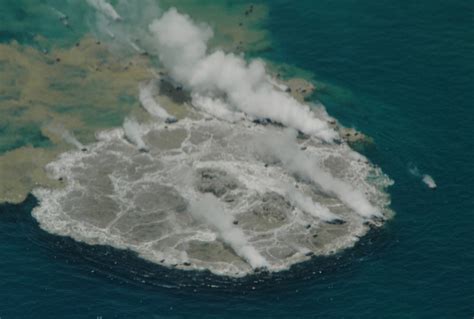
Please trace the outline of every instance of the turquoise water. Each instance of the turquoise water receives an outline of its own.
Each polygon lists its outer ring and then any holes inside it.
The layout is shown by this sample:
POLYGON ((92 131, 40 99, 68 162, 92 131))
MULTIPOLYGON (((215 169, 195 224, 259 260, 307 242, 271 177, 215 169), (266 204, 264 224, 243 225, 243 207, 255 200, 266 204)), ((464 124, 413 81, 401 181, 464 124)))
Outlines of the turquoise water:
POLYGON ((104 247, 91 247, 42 232, 29 213, 36 202, 32 196, 20 206, 5 205, 0 208, 0 312, 1 318, 153 318, 205 317, 220 318, 472 318, 474 314, 474 187, 474 123, 474 3, 470 1, 352 1, 301 1, 271 0, 268 25, 274 41, 273 50, 265 54, 272 59, 296 65, 315 73, 317 80, 331 84, 317 96, 325 103, 330 113, 347 125, 356 127, 374 138, 377 146, 365 150, 368 156, 396 181, 390 190, 393 208, 398 215, 382 229, 373 232, 352 249, 331 258, 320 258, 297 266, 288 272, 236 280, 220 278, 204 273, 186 273, 159 268, 123 252, 104 247), (407 170, 411 164, 436 179, 438 190, 430 190, 407 170))

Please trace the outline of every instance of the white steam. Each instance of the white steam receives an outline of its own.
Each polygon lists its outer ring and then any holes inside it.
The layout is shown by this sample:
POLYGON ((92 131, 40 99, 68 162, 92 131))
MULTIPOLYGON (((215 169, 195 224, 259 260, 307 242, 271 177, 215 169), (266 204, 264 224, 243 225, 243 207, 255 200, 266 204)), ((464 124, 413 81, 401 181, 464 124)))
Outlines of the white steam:
POLYGON ((141 83, 139 86, 139 100, 144 109, 151 115, 157 118, 163 119, 168 122, 175 122, 176 118, 168 113, 165 109, 160 106, 153 96, 153 81, 146 83, 141 83))
POLYGON ((105 0, 86 0, 89 5, 90 5, 105 16, 115 21, 123 19, 121 17, 116 11, 112 5, 105 0))
POLYGON ((254 269, 268 266, 268 262, 248 241, 245 235, 241 229, 234 225, 232 217, 228 214, 223 206, 216 197, 211 194, 204 194, 199 200, 191 201, 190 205, 191 211, 194 217, 207 223, 214 227, 218 232, 220 238, 234 250, 236 254, 248 262, 254 269))
POLYGON ((150 53, 155 54, 153 41, 148 29, 149 24, 161 13, 157 0, 142 0, 138 1, 122 0, 114 0, 114 10, 124 14, 124 20, 115 20, 108 15, 104 14, 99 10, 95 18, 95 24, 93 30, 100 39, 108 43, 108 47, 113 51, 119 55, 124 56, 131 54, 141 54, 150 53))
POLYGON ((50 125, 46 127, 46 129, 59 136, 66 142, 74 146, 78 149, 80 150, 84 150, 85 146, 80 142, 78 140, 74 135, 73 133, 69 131, 61 125, 50 125))
POLYGON ((307 213, 324 221, 329 222, 340 219, 339 217, 333 213, 327 208, 318 203, 313 201, 311 197, 305 195, 294 188, 292 188, 287 191, 286 195, 289 199, 292 204, 304 212, 307 213))
POLYGON ((257 152, 264 156, 270 155, 280 161, 284 167, 292 173, 308 180, 317 185, 324 191, 335 195, 348 207, 352 209, 358 214, 363 217, 368 218, 376 216, 381 217, 382 215, 380 211, 370 203, 363 193, 344 181, 334 177, 328 172, 319 167, 312 158, 299 149, 295 141, 296 136, 296 132, 289 130, 286 133, 279 136, 271 135, 264 136, 257 142, 256 147, 257 152))
POLYGON ((252 117, 272 120, 327 141, 331 141, 337 138, 337 133, 327 125, 325 120, 317 118, 307 105, 302 104, 288 94, 275 87, 268 79, 264 64, 260 59, 248 63, 241 57, 231 53, 227 54, 220 50, 207 54, 207 42, 213 35, 212 31, 208 26, 195 23, 189 16, 181 14, 173 7, 148 27, 155 40, 158 54, 161 61, 175 80, 181 83, 193 93, 193 97, 199 97, 193 102, 203 109, 203 97, 207 97, 211 105, 207 110, 216 110, 216 100, 225 99, 231 107, 252 117))
POLYGON ((60 20, 66 19, 69 17, 66 14, 60 11, 54 7, 50 7, 50 8, 52 11, 60 20))
POLYGON ((123 126, 124 132, 126 139, 138 147, 139 150, 145 151, 149 150, 142 138, 142 135, 140 125, 134 118, 131 118, 127 117, 124 121, 123 126))
POLYGON ((282 91, 286 91, 288 88, 289 87, 283 84, 278 83, 273 77, 269 76, 267 76, 267 81, 276 88, 282 91))
POLYGON ((242 113, 233 111, 229 106, 223 99, 219 98, 213 98, 208 96, 204 96, 197 93, 192 94, 193 105, 198 108, 209 114, 213 115, 217 118, 233 123, 243 119, 246 116, 242 113))

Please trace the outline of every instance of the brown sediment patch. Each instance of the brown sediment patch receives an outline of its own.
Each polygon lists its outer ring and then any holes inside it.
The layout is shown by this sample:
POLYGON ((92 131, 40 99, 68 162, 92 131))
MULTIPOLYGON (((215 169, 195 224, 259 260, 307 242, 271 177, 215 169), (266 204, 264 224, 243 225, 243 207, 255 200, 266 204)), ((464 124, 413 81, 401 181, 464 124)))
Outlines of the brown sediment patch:
MULTIPOLYGON (((121 125, 125 116, 131 113, 141 120, 149 119, 148 115, 139 107, 138 94, 138 84, 151 78, 149 57, 141 55, 120 59, 112 55, 106 45, 97 45, 96 39, 86 35, 78 45, 74 44, 69 48, 54 48, 47 52, 28 46, 23 46, 15 42, 8 44, 0 44, 0 109, 0 127, 9 126, 8 135, 15 136, 15 129, 21 132, 20 128, 35 128, 53 143, 46 149, 26 145, 22 148, 10 151, 0 156, 1 174, 0 201, 21 202, 34 187, 40 185, 56 186, 57 180, 49 184, 42 168, 60 152, 72 147, 68 145, 53 131, 47 129, 48 126, 58 124, 73 132, 80 142, 86 144, 95 140, 95 134, 98 130, 121 125)), ((179 87, 165 81, 160 84, 154 97, 163 108, 178 119, 186 117, 196 118, 200 116, 190 108, 189 93, 179 87)), ((277 82, 287 86, 293 97, 302 102, 317 89, 308 80, 301 78, 285 79, 274 74, 277 82)), ((334 123, 335 128, 339 130, 342 137, 350 143, 369 140, 365 135, 334 123)), ((258 6, 255 6, 251 16, 259 20, 258 6)), ((1 142, 20 147, 7 137, 1 142)), ((45 39, 38 39, 38 44, 44 43, 45 39)))
POLYGON ((0 202, 20 203, 25 200, 32 187, 57 187, 62 185, 62 181, 50 179, 46 174, 44 169, 45 165, 53 160, 61 151, 60 149, 49 149, 35 148, 27 146, 12 151, 0 156, 0 202))
POLYGON ((362 146, 373 145, 374 141, 372 137, 368 136, 361 132, 356 130, 357 129, 345 127, 333 120, 329 124, 335 128, 339 133, 342 139, 346 141, 349 145, 356 149, 362 146))
POLYGON ((170 128, 170 129, 165 131, 159 132, 153 131, 147 134, 145 138, 148 145, 151 145, 161 150, 166 150, 180 148, 183 142, 187 136, 187 131, 183 129, 175 129, 170 128))
MULTIPOLYGON (((325 89, 324 84, 322 83, 313 84, 311 80, 302 77, 286 78, 281 75, 284 73, 276 72, 279 68, 277 66, 270 64, 271 74, 276 82, 286 86, 287 88, 286 92, 290 94, 301 103, 303 103, 314 93, 325 89)), ((349 128, 344 126, 334 119, 332 119, 327 123, 338 132, 342 140, 346 141, 351 147, 357 150, 361 147, 375 144, 373 138, 353 128, 349 128)))
POLYGON ((308 98, 314 91, 315 87, 311 82, 306 80, 302 78, 292 78, 290 79, 282 82, 288 87, 288 92, 296 99, 300 102, 303 103, 307 97, 308 98))
POLYGON ((238 22, 236 23, 232 20, 227 23, 223 33, 232 39, 233 45, 231 48, 224 47, 224 49, 229 49, 232 51, 240 52, 244 51, 248 52, 252 51, 255 52, 267 50, 271 48, 271 43, 269 39, 270 38, 268 32, 259 26, 268 16, 268 8, 264 5, 247 5, 243 4, 242 7, 247 9, 240 14, 242 15, 236 16, 238 22))
MULTIPOLYGON (((69 48, 52 49, 47 53, 29 46, 23 46, 15 42, 8 44, 0 44, 0 97, 0 127, 8 127, 8 136, 2 137, 4 149, 14 148, 0 156, 1 177, 0 194, 0 202, 21 202, 33 188, 39 185, 54 187, 57 183, 48 183, 43 167, 62 151, 72 147, 66 143, 58 133, 48 128, 58 126, 73 133, 81 143, 86 144, 95 140, 95 133, 99 130, 121 125, 125 116, 131 113, 142 121, 150 118, 140 106, 138 99, 138 84, 151 78, 149 58, 140 55, 119 59, 111 54, 106 45, 98 45, 94 37, 86 36, 78 45, 74 44, 69 48), (16 145, 17 138, 24 129, 35 131, 52 141, 48 148, 42 148, 25 145, 16 145)), ((170 114, 180 119, 189 115, 190 109, 187 105, 186 92, 170 86, 172 92, 160 92, 155 98, 170 114)), ((44 43, 45 39, 38 38, 38 44, 44 43)))
MULTIPOLYGON (((21 202, 35 186, 56 186, 58 182, 49 180, 43 170, 44 166, 56 157, 59 152, 71 148, 58 135, 46 128, 50 125, 59 124, 66 129, 72 131, 83 144, 93 141, 96 130, 120 125, 127 114, 138 109, 138 82, 152 77, 148 70, 149 62, 147 58, 137 56, 127 59, 119 60, 110 54, 106 46, 99 46, 92 37, 86 36, 80 43, 69 48, 52 49, 47 53, 30 46, 23 46, 15 42, 8 44, 0 44, 0 97, 0 127, 8 127, 8 137, 2 138, 3 148, 20 147, 0 155, 0 202, 21 202), (24 145, 15 145, 16 139, 25 130, 36 130, 53 142, 48 148, 41 148, 24 145)), ((45 39, 38 39, 38 44, 42 43, 45 39)))
POLYGON ((291 95, 301 103, 304 103, 306 99, 310 97, 313 93, 319 89, 319 87, 313 84, 313 74, 300 69, 296 67, 291 66, 284 64, 275 64, 270 61, 265 61, 266 67, 268 73, 274 80, 276 82, 287 87, 286 92, 291 95))
POLYGON ((130 58, 134 61, 130 66, 128 61, 119 61, 109 54, 105 46, 97 46, 94 39, 89 36, 81 40, 81 45, 65 49, 54 49, 47 55, 32 47, 22 46, 15 42, 9 45, 5 44, 0 45, 0 62, 2 74, 0 81, 0 93, 4 98, 0 100, 1 122, 10 122, 14 120, 16 126, 35 126, 39 128, 49 121, 61 121, 69 129, 75 129, 79 138, 83 138, 87 142, 93 140, 94 133, 97 129, 117 125, 123 120, 123 116, 134 107, 138 106, 137 95, 137 82, 151 77, 148 71, 148 60, 138 57, 130 58), (21 108, 22 113, 14 118, 10 114, 21 108), (55 62, 56 57, 60 58, 60 63, 55 62), (125 63, 129 68, 124 68, 125 63))
POLYGON ((204 21, 212 27, 215 32, 215 36, 211 41, 211 47, 218 47, 223 49, 228 52, 256 52, 266 50, 270 47, 270 37, 268 31, 263 28, 261 23, 268 17, 268 6, 261 4, 254 4, 250 1, 244 1, 230 5, 226 1, 221 2, 193 1, 161 0, 160 5, 165 9, 171 7, 175 7, 180 11, 184 13, 189 14, 197 21, 204 21), (252 8, 250 14, 244 14, 252 8))

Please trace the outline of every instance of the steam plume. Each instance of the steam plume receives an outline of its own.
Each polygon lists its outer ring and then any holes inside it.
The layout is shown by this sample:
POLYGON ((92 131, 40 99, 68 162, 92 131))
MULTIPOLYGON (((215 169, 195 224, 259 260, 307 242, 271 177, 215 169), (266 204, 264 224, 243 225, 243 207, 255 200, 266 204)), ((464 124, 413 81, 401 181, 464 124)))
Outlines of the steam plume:
POLYGON ((339 219, 338 216, 331 212, 328 208, 323 206, 316 202, 315 202, 309 197, 300 192, 296 188, 292 188, 287 191, 287 196, 293 204, 301 210, 320 219, 324 221, 329 222, 339 219))
POLYGON ((109 18, 116 21, 122 19, 121 17, 116 11, 112 5, 105 0, 86 0, 88 3, 90 5, 96 9, 98 11, 109 18))
POLYGON ((85 150, 85 146, 80 142, 78 140, 74 135, 73 133, 69 131, 61 125, 50 125, 45 128, 47 129, 55 134, 60 136, 63 140, 79 149, 80 150, 85 150))
POLYGON ((141 83, 139 86, 139 99, 141 104, 149 114, 153 116, 164 120, 168 122, 175 122, 176 118, 168 113, 165 109, 160 106, 153 96, 153 80, 148 83, 141 83))
POLYGON ((335 194, 346 206, 352 209, 361 216, 368 218, 382 215, 368 200, 363 193, 353 187, 348 183, 342 180, 336 178, 318 166, 312 159, 299 149, 295 141, 296 136, 296 132, 290 130, 280 136, 271 135, 263 136, 257 143, 256 149, 261 155, 266 156, 270 155, 282 163, 284 167, 294 174, 307 179, 320 187, 326 192, 335 194))
POLYGON ((281 91, 269 82, 264 64, 260 59, 248 63, 241 57, 231 53, 227 54, 220 50, 208 54, 207 49, 207 42, 213 35, 212 31, 208 26, 196 23, 188 16, 179 13, 176 9, 172 8, 151 24, 149 28, 155 39, 158 54, 161 61, 175 80, 181 83, 192 92, 194 97, 200 97, 195 103, 202 106, 205 96, 215 105, 207 109, 215 109, 216 99, 226 99, 230 107, 243 112, 252 117, 268 119, 299 130, 307 134, 316 136, 326 141, 331 141, 337 137, 337 133, 329 127, 325 121, 316 117, 307 105, 303 105, 286 93, 281 91))
POLYGON ((266 267, 268 263, 264 257, 250 244, 242 230, 234 225, 232 217, 226 213, 225 209, 216 197, 211 194, 204 194, 200 200, 190 202, 191 212, 195 218, 200 219, 213 226, 218 232, 221 239, 236 251, 234 252, 245 260, 254 268, 266 267))
POLYGON ((126 117, 124 121, 123 126, 125 136, 129 141, 137 146, 139 150, 143 151, 147 151, 149 149, 148 148, 142 138, 139 124, 134 118, 130 118, 126 117))

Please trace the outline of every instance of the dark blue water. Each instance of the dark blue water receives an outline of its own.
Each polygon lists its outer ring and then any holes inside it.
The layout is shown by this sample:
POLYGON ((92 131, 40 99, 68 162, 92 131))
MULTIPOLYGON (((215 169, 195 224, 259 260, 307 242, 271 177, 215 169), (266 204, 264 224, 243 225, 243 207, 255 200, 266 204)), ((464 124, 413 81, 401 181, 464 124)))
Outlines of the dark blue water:
POLYGON ((354 248, 334 257, 316 259, 277 275, 262 275, 239 280, 228 280, 205 273, 186 273, 163 269, 142 261, 130 254, 105 247, 90 247, 48 234, 40 230, 29 213, 36 201, 31 197, 21 206, 2 206, 0 214, 0 318, 132 318, 191 317, 238 318, 472 318, 474 314, 474 108, 474 4, 471 0, 427 1, 310 0, 302 1, 279 0, 271 2, 269 26, 274 39, 274 50, 266 54, 271 58, 315 72, 317 80, 327 83, 317 96, 327 105, 328 111, 347 125, 353 126, 375 138, 376 146, 364 151, 396 181, 390 190, 396 217, 382 229, 371 233, 354 248), (439 187, 431 191, 407 170, 410 164, 433 176, 439 187))

